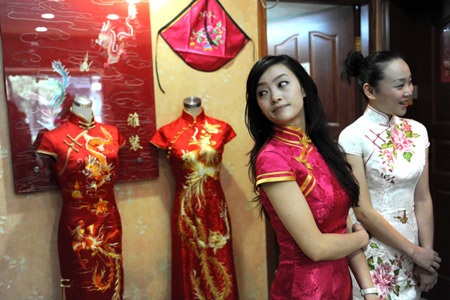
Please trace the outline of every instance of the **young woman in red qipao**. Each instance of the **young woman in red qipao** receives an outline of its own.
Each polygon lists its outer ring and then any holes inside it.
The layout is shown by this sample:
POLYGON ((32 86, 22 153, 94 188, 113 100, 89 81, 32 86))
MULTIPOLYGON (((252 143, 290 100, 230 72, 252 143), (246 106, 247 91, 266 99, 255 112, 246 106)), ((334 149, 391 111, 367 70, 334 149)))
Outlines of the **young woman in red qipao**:
POLYGON ((269 217, 276 234, 280 249, 279 265, 270 292, 270 299, 276 300, 285 299, 334 299, 339 300, 352 299, 351 279, 348 266, 350 266, 360 286, 365 299, 378 299, 362 250, 367 245, 369 238, 367 232, 359 225, 352 225, 348 213, 351 206, 358 205, 359 188, 351 173, 351 168, 346 162, 336 143, 332 140, 314 82, 299 63, 289 56, 267 56, 257 62, 250 72, 247 82, 246 124, 255 144, 250 153, 250 168, 258 200, 269 217))

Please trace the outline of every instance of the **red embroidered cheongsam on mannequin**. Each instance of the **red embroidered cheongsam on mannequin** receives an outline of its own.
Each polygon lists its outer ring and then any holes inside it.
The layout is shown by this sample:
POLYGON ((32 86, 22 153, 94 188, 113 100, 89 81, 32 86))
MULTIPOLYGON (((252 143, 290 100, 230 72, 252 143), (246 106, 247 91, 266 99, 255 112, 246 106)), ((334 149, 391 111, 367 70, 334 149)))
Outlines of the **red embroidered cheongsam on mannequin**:
POLYGON ((238 293, 233 262, 230 218, 223 191, 221 186, 219 173, 224 145, 235 137, 235 133, 228 123, 211 118, 205 115, 203 110, 195 117, 183 110, 182 116, 173 122, 159 129, 151 139, 151 143, 160 148, 168 150, 168 155, 176 182, 176 191, 171 223, 172 241, 172 299, 176 300, 201 299, 225 299, 234 300, 238 299, 238 293))
POLYGON ((83 300, 122 299, 123 291, 123 277, 121 241, 122 234, 121 223, 118 209, 115 201, 113 185, 116 179, 118 168, 118 151, 125 143, 123 138, 115 127, 95 122, 93 118, 89 121, 72 112, 67 121, 57 128, 45 133, 38 149, 38 153, 52 156, 55 160, 55 168, 63 197, 63 204, 60 218, 58 234, 58 246, 63 292, 65 299, 83 300))
MULTIPOLYGON (((318 151, 301 129, 293 126, 285 126, 275 125, 275 135, 268 143, 259 154, 256 163, 257 185, 268 182, 296 181, 307 201, 319 229, 323 233, 346 234, 346 222, 350 206, 350 200, 318 151)), ((270 217, 280 248, 279 266, 271 290, 270 300, 300 299, 305 300, 345 300, 352 299, 351 288, 351 279, 348 267, 348 261, 346 257, 336 260, 315 262, 305 255, 282 223, 263 189, 260 189, 261 202, 270 217)))

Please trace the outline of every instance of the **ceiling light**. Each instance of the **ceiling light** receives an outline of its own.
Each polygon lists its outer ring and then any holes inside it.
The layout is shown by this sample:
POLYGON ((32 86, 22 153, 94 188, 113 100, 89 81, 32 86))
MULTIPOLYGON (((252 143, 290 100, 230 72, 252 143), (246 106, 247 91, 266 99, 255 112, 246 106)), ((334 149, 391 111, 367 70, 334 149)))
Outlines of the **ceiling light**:
POLYGON ((46 32, 48 30, 47 27, 37 27, 36 26, 35 31, 40 32, 46 32))

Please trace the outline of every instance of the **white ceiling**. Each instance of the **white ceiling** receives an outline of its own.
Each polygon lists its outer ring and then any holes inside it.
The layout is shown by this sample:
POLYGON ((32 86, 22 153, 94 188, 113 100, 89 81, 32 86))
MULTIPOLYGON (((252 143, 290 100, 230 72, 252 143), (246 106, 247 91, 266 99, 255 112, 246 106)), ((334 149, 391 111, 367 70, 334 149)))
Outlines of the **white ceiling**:
MULTIPOLYGON (((295 3, 279 2, 275 7, 271 9, 267 9, 267 22, 279 21, 280 20, 287 19, 299 16, 311 14, 319 11, 328 9, 336 6, 333 5, 315 4, 305 3, 295 3)), ((266 7, 272 7, 277 1, 267 1, 266 7)))

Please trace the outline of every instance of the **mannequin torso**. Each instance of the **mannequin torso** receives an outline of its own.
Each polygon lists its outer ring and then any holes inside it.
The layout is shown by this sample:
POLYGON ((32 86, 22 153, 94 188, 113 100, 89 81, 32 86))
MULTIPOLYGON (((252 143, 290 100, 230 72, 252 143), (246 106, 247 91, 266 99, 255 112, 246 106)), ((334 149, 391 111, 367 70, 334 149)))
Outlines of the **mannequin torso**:
POLYGON ((191 96, 192 97, 188 97, 183 100, 184 108, 185 112, 186 111, 194 117, 195 117, 200 113, 202 109, 201 104, 201 99, 197 97, 191 96))
POLYGON ((72 107, 72 111, 76 114, 82 116, 85 120, 90 121, 93 115, 92 108, 92 100, 86 97, 76 97, 73 103, 72 107))

